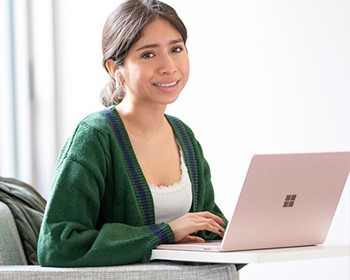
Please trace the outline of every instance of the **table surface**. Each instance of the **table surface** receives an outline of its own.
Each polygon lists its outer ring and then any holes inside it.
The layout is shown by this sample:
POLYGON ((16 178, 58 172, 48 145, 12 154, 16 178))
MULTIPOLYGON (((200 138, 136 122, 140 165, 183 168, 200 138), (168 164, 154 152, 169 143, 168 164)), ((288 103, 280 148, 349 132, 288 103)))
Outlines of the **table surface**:
POLYGON ((312 246, 274 249, 254 250, 245 251, 225 252, 190 251, 155 249, 152 252, 151 260, 164 260, 196 262, 225 263, 259 263, 276 262, 291 261, 322 258, 345 257, 350 257, 350 247, 346 245, 320 245, 318 246, 312 246))

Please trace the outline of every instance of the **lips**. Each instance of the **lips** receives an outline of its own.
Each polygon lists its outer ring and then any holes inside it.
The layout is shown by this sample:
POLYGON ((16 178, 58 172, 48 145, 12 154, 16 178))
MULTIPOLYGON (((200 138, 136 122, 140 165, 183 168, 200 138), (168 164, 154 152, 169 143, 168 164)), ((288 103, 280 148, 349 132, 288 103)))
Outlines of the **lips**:
POLYGON ((179 81, 174 81, 176 82, 166 83, 155 83, 154 85, 158 87, 168 88, 169 87, 175 86, 178 82, 179 81))

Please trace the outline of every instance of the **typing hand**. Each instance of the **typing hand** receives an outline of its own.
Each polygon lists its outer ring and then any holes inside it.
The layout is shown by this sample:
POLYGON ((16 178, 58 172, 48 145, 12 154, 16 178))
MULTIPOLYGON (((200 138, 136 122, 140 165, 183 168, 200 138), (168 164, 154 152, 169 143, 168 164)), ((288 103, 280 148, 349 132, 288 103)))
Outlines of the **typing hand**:
POLYGON ((222 237, 224 233, 224 229, 221 225, 225 222, 218 216, 206 211, 207 212, 202 212, 188 213, 170 222, 169 225, 174 233, 175 239, 175 243, 194 242, 205 242, 202 238, 192 235, 198 231, 202 230, 206 230, 217 234, 222 237))

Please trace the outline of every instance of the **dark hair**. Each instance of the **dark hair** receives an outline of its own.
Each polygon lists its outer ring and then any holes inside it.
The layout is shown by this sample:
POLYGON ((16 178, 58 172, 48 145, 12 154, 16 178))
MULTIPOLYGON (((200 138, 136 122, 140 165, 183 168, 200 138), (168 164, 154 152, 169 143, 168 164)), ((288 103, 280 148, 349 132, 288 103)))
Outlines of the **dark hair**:
MULTIPOLYGON (((117 65, 123 65, 129 50, 140 38, 144 27, 159 18, 165 19, 178 30, 185 44, 187 39, 187 31, 184 24, 172 7, 160 1, 154 0, 127 0, 111 13, 107 19, 103 31, 102 43, 103 59, 103 65, 107 71, 106 62, 110 59, 114 60, 117 65)), ((104 106, 116 105, 121 102, 124 96, 117 89, 115 78, 110 75, 110 80, 101 93, 101 100, 104 106)))

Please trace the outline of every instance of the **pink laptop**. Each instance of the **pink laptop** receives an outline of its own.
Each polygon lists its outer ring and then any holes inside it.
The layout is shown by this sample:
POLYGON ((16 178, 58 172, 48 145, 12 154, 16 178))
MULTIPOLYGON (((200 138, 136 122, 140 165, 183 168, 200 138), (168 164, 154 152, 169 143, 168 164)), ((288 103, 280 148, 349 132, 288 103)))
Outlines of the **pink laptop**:
POLYGON ((175 244, 161 244, 157 249, 220 251, 236 251, 317 245, 324 243, 350 170, 350 152, 330 152, 328 153, 318 153, 259 155, 253 156, 234 212, 226 230, 223 240, 218 242, 175 244))

